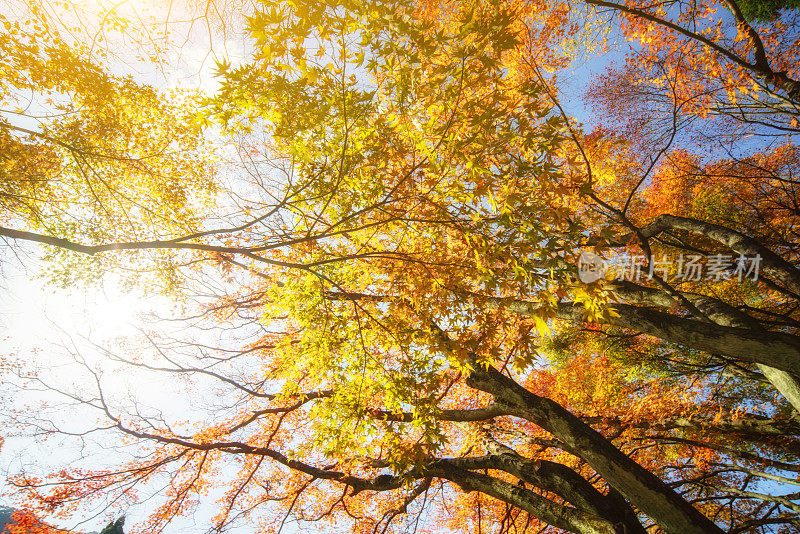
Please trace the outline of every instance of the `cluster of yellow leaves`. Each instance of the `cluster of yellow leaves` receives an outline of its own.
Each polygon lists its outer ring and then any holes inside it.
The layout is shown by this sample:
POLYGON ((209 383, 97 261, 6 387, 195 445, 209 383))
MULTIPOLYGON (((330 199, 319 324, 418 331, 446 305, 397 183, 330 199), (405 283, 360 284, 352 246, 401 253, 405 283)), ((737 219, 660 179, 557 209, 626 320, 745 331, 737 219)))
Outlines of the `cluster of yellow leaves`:
MULTIPOLYGON (((63 28, 64 23, 33 1, 23 11, 0 14, 0 104, 5 111, 0 116, 0 220, 4 225, 32 230, 89 244, 156 239, 186 234, 200 227, 199 208, 209 206, 215 195, 213 152, 195 119, 198 95, 188 91, 165 90, 113 73, 96 40, 77 29, 63 28)), ((55 277, 69 281, 82 261, 67 255, 57 255, 55 277)), ((102 20, 116 20, 112 13, 102 20)), ((162 254, 162 260, 169 262, 169 254, 162 254)))

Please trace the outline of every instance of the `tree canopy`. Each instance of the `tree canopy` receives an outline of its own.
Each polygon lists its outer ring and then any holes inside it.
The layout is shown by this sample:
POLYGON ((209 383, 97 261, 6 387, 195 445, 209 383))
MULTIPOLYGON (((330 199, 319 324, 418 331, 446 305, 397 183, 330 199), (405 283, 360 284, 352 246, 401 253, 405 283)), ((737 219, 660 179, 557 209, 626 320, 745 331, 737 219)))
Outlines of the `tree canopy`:
POLYGON ((792 4, 766 15, 746 2, 534 1, 480 2, 263 0, 252 4, 174 4, 191 22, 178 24, 171 9, 146 17, 68 3, 17 2, 0 20, 0 232, 9 251, 38 246, 49 284, 86 284, 115 272, 143 292, 171 295, 183 313, 154 322, 125 343, 94 345, 103 361, 93 366, 73 347, 82 378, 59 382, 10 356, 2 362, 8 388, 18 392, 46 391, 47 411, 8 406, 4 435, 61 436, 79 449, 100 435, 109 465, 15 470, 6 483, 31 512, 30 521, 74 518, 98 506, 112 517, 134 505, 147 508, 129 532, 169 532, 171 522, 213 502, 217 532, 245 524, 247 532, 281 532, 292 521, 316 531, 391 532, 763 533, 800 531, 800 282, 799 201, 800 37, 792 4), (194 91, 141 75, 143 66, 162 73, 196 35, 199 20, 215 59, 213 84, 194 91), (199 413, 174 413, 178 400, 160 400, 147 387, 122 389, 114 373, 178 382, 199 413), (236 36, 242 27, 240 55, 220 53, 213 35, 236 36), (570 71, 605 62, 606 70, 577 83, 570 71), (78 414, 79 424, 64 424, 57 407, 78 414))

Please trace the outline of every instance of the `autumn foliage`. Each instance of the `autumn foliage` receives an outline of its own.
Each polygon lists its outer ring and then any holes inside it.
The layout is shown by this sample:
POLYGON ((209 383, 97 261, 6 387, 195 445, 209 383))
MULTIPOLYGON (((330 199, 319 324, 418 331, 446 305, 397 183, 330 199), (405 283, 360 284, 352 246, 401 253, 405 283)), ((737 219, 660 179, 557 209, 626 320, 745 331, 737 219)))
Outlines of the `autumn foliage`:
MULTIPOLYGON (((7 478, 16 495, 41 517, 72 518, 91 508, 147 507, 131 532, 168 532, 174 521, 213 505, 215 529, 244 524, 251 532, 280 533, 292 520, 318 531, 389 532, 539 532, 620 533, 796 532, 800 523, 800 418, 800 281, 797 132, 800 115, 800 44, 793 10, 757 22, 738 2, 519 2, 319 2, 295 0, 199 10, 192 2, 175 8, 202 19, 209 36, 245 27, 242 57, 218 57, 212 87, 198 93, 121 74, 113 43, 129 43, 137 64, 165 69, 175 42, 168 12, 138 23, 113 10, 95 12, 98 34, 67 32, 71 19, 29 2, 0 20, 0 85, 6 95, 0 117, 0 233, 13 247, 40 244, 51 283, 90 282, 112 272, 148 293, 166 294, 181 304, 181 313, 148 326, 124 343, 71 348, 84 382, 71 386, 13 364, 4 370, 16 391, 53 391, 82 414, 79 428, 9 408, 9 434, 104 436, 108 466, 73 465, 56 470, 19 469, 7 478), (578 87, 570 71, 612 53, 613 64, 578 87), (588 254, 619 266, 587 281, 578 266, 588 254), (122 388, 113 376, 142 376, 142 390, 122 388), (596 115, 576 112, 576 93, 596 115), (178 392, 169 400, 157 394, 168 386, 178 392), (91 366, 81 349, 101 355, 91 366), (30 93, 37 106, 18 107, 30 93)), ((38 528, 33 515, 24 515, 13 528, 38 528)))

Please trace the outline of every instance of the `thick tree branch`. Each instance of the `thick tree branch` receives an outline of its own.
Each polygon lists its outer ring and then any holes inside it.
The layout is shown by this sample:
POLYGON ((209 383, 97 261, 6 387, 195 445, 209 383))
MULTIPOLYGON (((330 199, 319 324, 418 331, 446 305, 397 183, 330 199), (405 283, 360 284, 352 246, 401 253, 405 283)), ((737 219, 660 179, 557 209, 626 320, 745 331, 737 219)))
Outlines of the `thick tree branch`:
POLYGON ((514 475, 520 479, 545 491, 554 493, 575 506, 616 524, 627 534, 646 534, 634 511, 624 499, 616 500, 603 494, 579 474, 564 465, 544 460, 528 460, 509 447, 498 442, 487 433, 483 441, 489 453, 484 462, 485 467, 502 470, 514 475))
POLYGON ((645 429, 656 431, 660 431, 676 429, 684 429, 725 434, 735 433, 757 438, 776 438, 788 436, 800 436, 800 422, 794 419, 777 419, 752 415, 748 415, 735 419, 725 418, 718 421, 712 416, 673 416, 652 420, 623 420, 618 417, 590 416, 582 416, 582 420, 591 425, 606 424, 618 427, 645 429))
MULTIPOLYGON (((800 367, 800 337, 780 332, 761 332, 743 328, 722 326, 683 317, 653 309, 625 304, 614 304, 613 309, 619 316, 614 318, 614 324, 621 327, 657 337, 669 342, 726 356, 742 361, 767 365, 788 372, 793 372, 800 367)), ((489 298, 488 304, 520 315, 537 316, 541 313, 540 306, 535 303, 511 299, 489 298)), ((559 318, 576 323, 584 323, 584 307, 567 302, 559 304, 556 313, 559 318)))
MULTIPOLYGON (((467 422, 486 421, 498 417, 511 415, 507 408, 496 404, 492 404, 481 408, 457 410, 451 410, 447 409, 439 411, 436 415, 436 419, 441 421, 462 422, 467 422)), ((416 419, 415 415, 411 412, 395 413, 383 410, 368 410, 368 413, 373 417, 387 421, 410 422, 416 419)))
POLYGON ((497 404, 504 404, 515 410, 515 414, 540 426, 564 442, 572 453, 583 459, 608 483, 619 491, 638 509, 655 520, 662 529, 669 533, 681 534, 722 533, 721 529, 695 509, 659 478, 652 474, 619 450, 603 436, 584 423, 556 402, 532 393, 491 367, 479 368, 472 372, 467 381, 470 386, 493 395, 497 404))
POLYGON ((457 467, 450 462, 441 461, 434 464, 429 470, 430 474, 452 481, 461 487, 465 492, 478 491, 513 505, 554 526, 571 532, 591 534, 615 534, 619 532, 612 523, 606 520, 571 507, 558 504, 527 489, 484 474, 471 472, 457 467))
MULTIPOLYGON (((737 327, 749 329, 765 335, 769 335, 760 322, 744 312, 720 300, 708 296, 690 293, 681 294, 710 319, 719 325, 727 327, 737 327)), ((615 290, 618 296, 633 304, 670 308, 678 303, 673 297, 658 290, 624 281, 616 283, 615 290)), ((764 363, 755 363, 759 369, 773 385, 790 403, 800 414, 800 380, 794 371, 781 370, 764 363)))
POLYGON ((757 255, 761 256, 760 271, 769 275, 773 280, 782 285, 796 295, 800 295, 800 270, 768 248, 760 244, 757 240, 737 231, 718 225, 694 219, 666 214, 662 214, 654 219, 651 223, 641 229, 641 233, 646 237, 653 237, 667 230, 682 230, 711 239, 742 255, 753 257, 757 255))

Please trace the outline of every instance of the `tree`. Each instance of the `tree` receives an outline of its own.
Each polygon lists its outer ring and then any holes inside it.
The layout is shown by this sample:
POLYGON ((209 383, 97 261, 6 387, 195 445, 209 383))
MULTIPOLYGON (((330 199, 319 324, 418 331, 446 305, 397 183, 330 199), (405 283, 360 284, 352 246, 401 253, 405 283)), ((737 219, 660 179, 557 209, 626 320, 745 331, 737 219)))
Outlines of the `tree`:
POLYGON ((116 520, 111 522, 102 530, 100 534, 125 534, 123 529, 125 521, 125 516, 122 516, 116 520))
POLYGON ((796 2, 788 1, 774 1, 763 2, 741 1, 741 9, 743 14, 747 20, 761 20, 765 21, 772 20, 778 17, 782 9, 796 9, 800 6, 796 2))
MULTIPOLYGON (((793 196, 792 142, 764 153, 741 156, 733 152, 753 130, 763 137, 791 133, 798 120, 792 68, 778 76, 771 73, 787 66, 797 49, 789 43, 798 38, 794 34, 779 36, 781 25, 777 22, 760 34, 742 17, 738 4, 723 3, 733 16, 735 27, 725 31, 725 22, 714 20, 707 11, 676 11, 677 18, 670 19, 666 9, 651 10, 637 5, 597 4, 618 10, 630 23, 626 30, 630 36, 640 36, 645 52, 637 56, 638 64, 629 61, 624 72, 611 74, 596 86, 593 97, 602 107, 620 114, 632 129, 644 139, 662 144, 658 157, 669 153, 684 129, 708 142, 719 144, 719 138, 735 143, 723 147, 729 157, 725 160, 712 163, 714 170, 686 172, 687 153, 679 150, 669 157, 671 167, 685 167, 679 173, 692 176, 695 183, 714 183, 714 189, 729 187, 732 182, 753 182, 745 197, 739 196, 738 206, 727 205, 720 214, 718 202, 706 207, 718 212, 714 217, 725 226, 756 231, 762 243, 778 248, 787 246, 786 239, 780 244, 773 242, 777 234, 773 228, 770 237, 741 220, 740 212, 762 220, 758 224, 763 226, 765 219, 786 209, 781 197, 787 195, 793 196), (650 117, 649 125, 662 125, 648 133, 640 131, 632 121, 631 110, 650 117), (736 213, 736 220, 719 218, 725 210, 741 208, 744 201, 748 209, 736 213), (712 39, 705 36, 711 30, 701 31, 695 28, 717 28, 718 35, 712 39), (697 52, 688 59, 683 55, 688 47, 697 52), (698 122, 697 117, 715 116, 715 120, 698 122), (665 47, 655 47, 653 42, 670 43, 665 47), (653 34, 650 26, 654 21, 657 25, 653 34), (767 115, 772 118, 768 122, 760 119, 767 115), (655 105, 646 104, 646 98, 654 101, 655 105)), ((800 403, 798 386, 794 378, 760 367, 795 406, 800 403)), ((649 162, 647 172, 638 179, 623 208, 626 212, 634 193, 657 167, 656 157, 649 162)), ((710 221, 707 212, 693 222, 710 221)), ((694 167, 701 166, 699 156, 687 155, 695 159, 694 167)))
MULTIPOLYGON (((703 60, 683 68, 674 54, 663 61, 687 77, 652 90, 659 95, 671 88, 673 122, 653 135, 662 145, 625 146, 622 132, 584 134, 566 113, 546 72, 567 60, 534 47, 547 34, 532 25, 546 19, 551 28, 575 26, 527 5, 446 4, 436 9, 411 3, 349 2, 336 6, 297 1, 262 5, 248 22, 255 57, 246 65, 219 64, 220 91, 207 102, 206 116, 240 144, 243 174, 206 224, 156 226, 145 236, 80 240, 73 234, 4 228, 0 234, 93 256, 121 250, 162 249, 193 269, 207 293, 219 279, 218 294, 191 317, 199 331, 239 332, 211 342, 202 335, 182 343, 154 333, 147 338, 154 355, 145 359, 107 349, 108 360, 137 369, 216 382, 220 389, 213 417, 196 424, 179 423, 120 402, 97 375, 93 393, 64 391, 72 401, 102 414, 109 429, 141 445, 136 459, 109 471, 65 470, 45 479, 21 472, 12 482, 46 510, 102 497, 126 503, 139 487, 167 476, 170 488, 140 532, 161 532, 175 515, 189 513, 210 485, 224 485, 217 526, 241 516, 264 514, 263 531, 280 530, 288 517, 348 524, 357 531, 395 529, 399 515, 431 509, 431 527, 481 531, 494 524, 501 533, 546 528, 577 532, 758 532, 797 528, 797 493, 768 494, 759 480, 796 486, 798 440, 794 379, 800 354, 796 312, 800 278, 792 235, 794 150, 759 147, 749 155, 704 161, 671 149, 677 137, 679 109, 689 108, 699 122, 724 90, 697 103, 696 73, 712 84, 723 59, 742 69, 724 75, 772 77, 761 86, 791 106, 796 79, 760 59, 757 35, 727 2, 758 58, 751 63, 736 47, 729 49, 640 6, 587 2, 621 12, 624 31, 642 33, 651 53, 677 50, 674 34, 703 46, 703 60), (580 283, 575 263, 587 247, 602 255, 617 250, 640 252, 648 268, 660 253, 736 254, 760 260, 759 280, 736 285, 732 262, 716 278, 674 283, 666 275, 580 283), (696 195, 690 212, 663 211, 689 182, 715 186, 720 194, 696 195)), ((612 98, 635 95, 633 84, 622 84, 612 98)))

